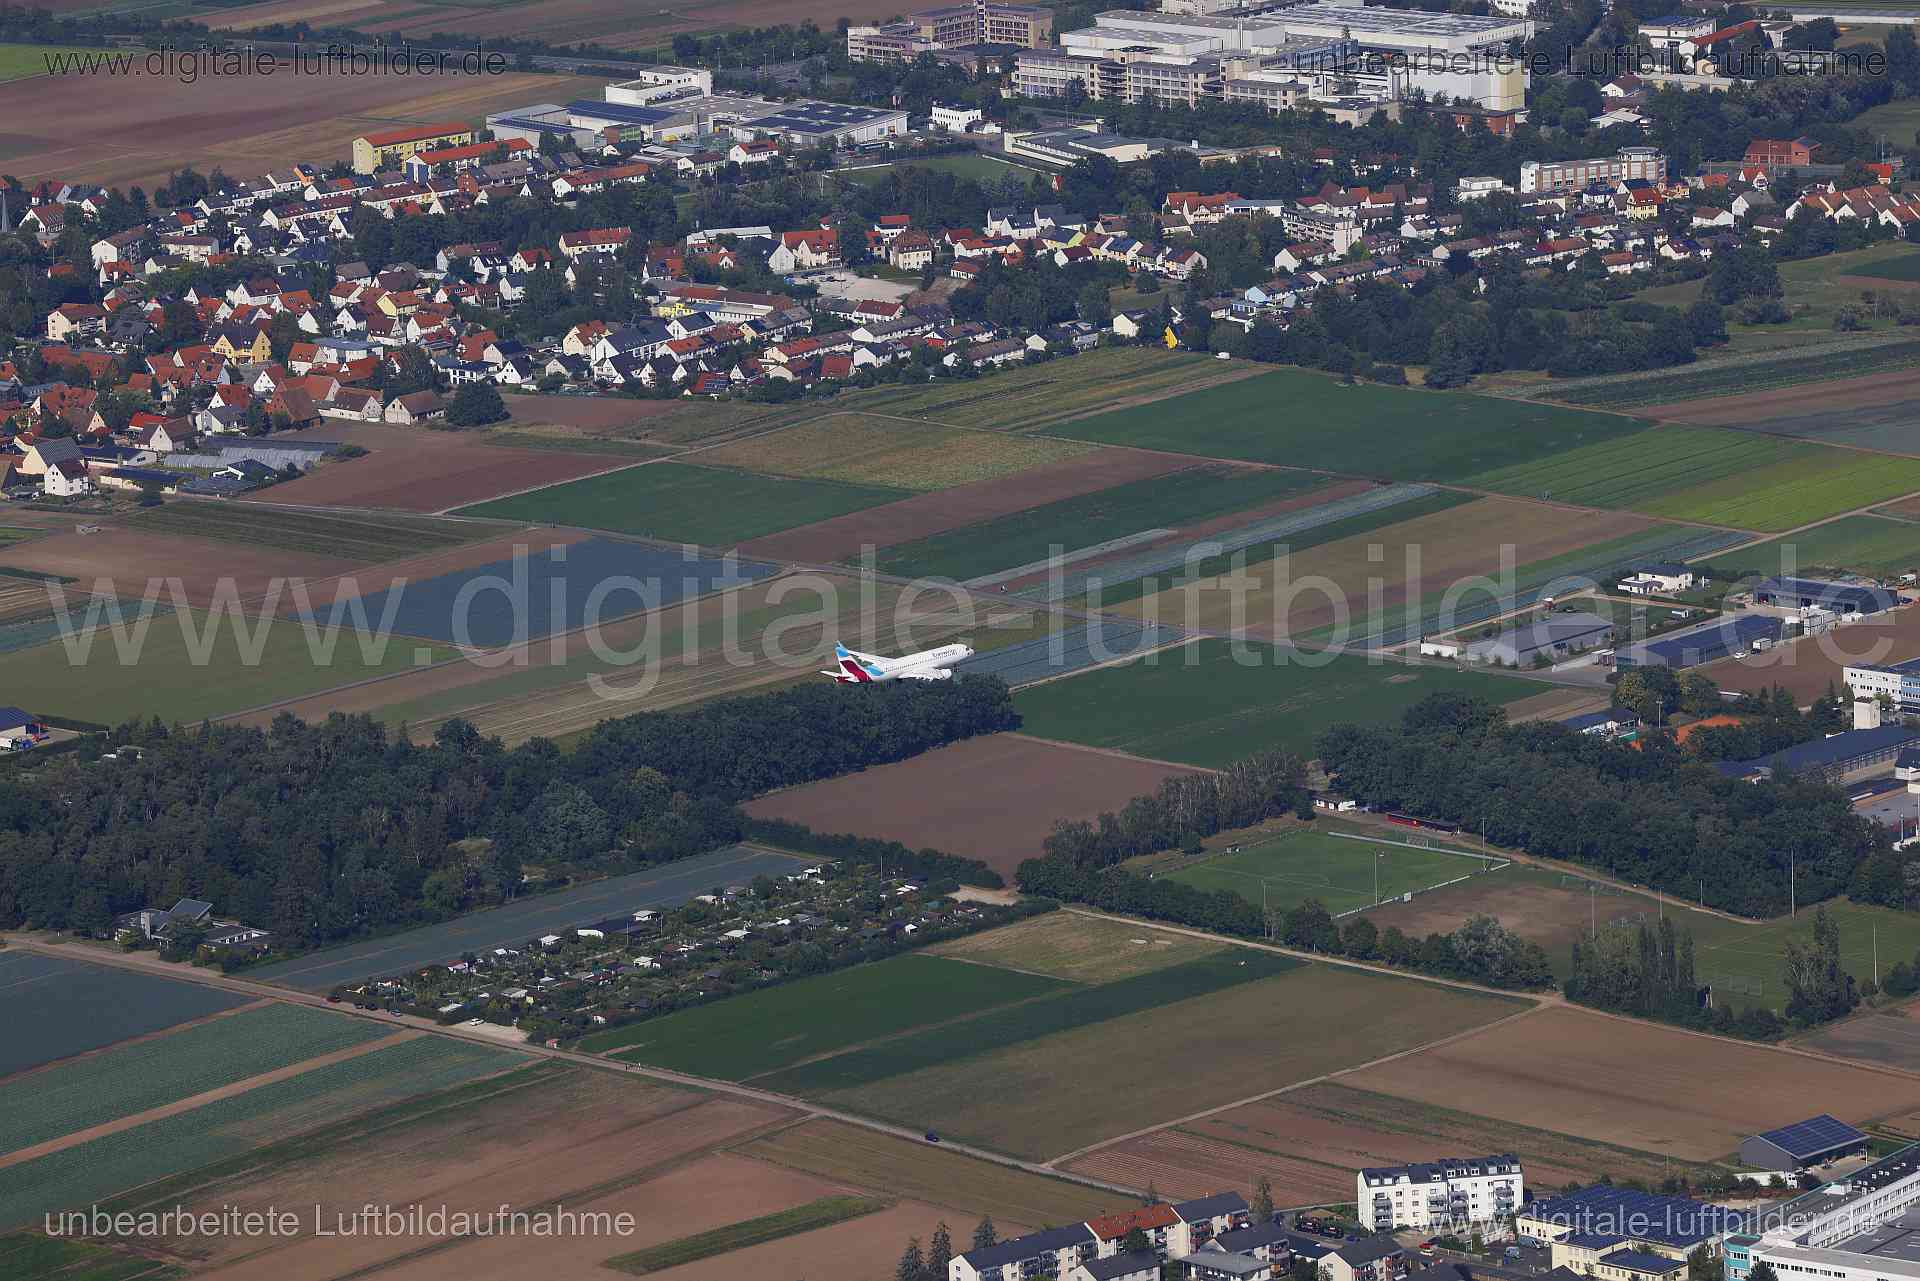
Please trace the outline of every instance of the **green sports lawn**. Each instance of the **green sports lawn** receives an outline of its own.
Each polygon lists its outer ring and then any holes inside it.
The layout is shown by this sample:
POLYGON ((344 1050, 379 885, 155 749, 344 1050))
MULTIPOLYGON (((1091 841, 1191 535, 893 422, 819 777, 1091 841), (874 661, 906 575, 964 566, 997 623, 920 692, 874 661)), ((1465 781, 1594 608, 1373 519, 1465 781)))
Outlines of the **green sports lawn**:
POLYGON ((1173 528, 1259 505, 1326 485, 1326 477, 1309 472, 1219 466, 1195 467, 1053 502, 986 522, 886 548, 879 553, 878 568, 883 572, 966 580, 1042 560, 1056 544, 1069 552, 1156 528, 1173 528))
MULTIPOLYGON (((1795 918, 1781 917, 1756 925, 1696 912, 1681 913, 1677 923, 1692 931, 1696 945, 1696 969, 1703 982, 1714 982, 1721 991, 1754 998, 1777 1009, 1785 1002, 1785 949, 1788 941, 1810 942, 1814 911, 1803 906, 1795 918)), ((1839 926, 1841 963, 1858 981, 1873 977, 1876 945, 1881 975, 1896 961, 1914 962, 1920 946, 1920 914, 1835 899, 1823 905, 1839 926)))
POLYGON ((460 509, 462 515, 586 527, 719 547, 913 496, 910 491, 813 479, 767 476, 749 472, 666 462, 635 467, 460 509))
POLYGON ((1130 407, 1068 423, 1054 430, 1071 438, 1215 457, 1302 466, 1400 480, 1458 480, 1492 468, 1534 460, 1636 432, 1644 425, 1639 420, 1545 404, 1471 394, 1428 392, 1366 384, 1349 386, 1315 373, 1282 369, 1145 406, 1130 407))
POLYGON ((1249 642, 1240 650, 1258 661, 1236 663, 1231 641, 1212 638, 1142 659, 1023 689, 1014 696, 1024 733, 1194 765, 1221 766, 1260 750, 1279 749, 1311 754, 1317 735, 1334 724, 1390 722, 1415 703, 1435 692, 1460 692, 1505 705, 1552 688, 1516 676, 1446 667, 1375 663, 1360 655, 1301 654, 1249 642))
MULTIPOLYGON (((329 658, 312 649, 302 623, 288 618, 246 619, 241 625, 249 638, 264 632, 256 653, 236 636, 236 620, 156 609, 139 644, 128 644, 123 655, 107 615, 98 619, 84 651, 78 644, 87 634, 83 607, 75 606, 73 651, 62 639, 8 654, 6 662, 12 688, 32 692, 34 709, 45 714, 110 725, 135 717, 157 717, 164 722, 192 723, 454 658, 455 649, 414 639, 388 636, 383 651, 364 653, 350 626, 343 626, 329 658)), ((129 643, 135 636, 141 604, 124 603, 122 628, 129 643)), ((325 621, 315 627, 324 636, 325 621)))
POLYGON ((1791 557, 1791 573, 1812 570, 1846 570, 1884 577, 1920 569, 1920 524, 1869 514, 1844 517, 1788 536, 1711 557, 1703 563, 1720 576, 1744 577, 1748 574, 1777 574, 1788 571, 1787 558, 1791 557))
POLYGON ((1730 429, 1662 426, 1544 458, 1478 473, 1467 483, 1499 492, 1756 530, 1782 530, 1920 489, 1920 460, 1887 457, 1730 429))
POLYGON ((1336 914, 1367 908, 1400 896, 1423 891, 1486 871, 1493 863, 1469 855, 1338 836, 1315 830, 1293 830, 1165 875, 1203 890, 1228 890, 1260 906, 1287 909, 1312 898, 1336 914))
POLYGON ((923 954, 909 954, 835 973, 768 988, 590 1036, 581 1043, 584 1050, 617 1052, 617 1057, 710 1077, 743 1081, 811 1058, 926 1025, 1066 990, 1074 985, 1051 978, 923 954))

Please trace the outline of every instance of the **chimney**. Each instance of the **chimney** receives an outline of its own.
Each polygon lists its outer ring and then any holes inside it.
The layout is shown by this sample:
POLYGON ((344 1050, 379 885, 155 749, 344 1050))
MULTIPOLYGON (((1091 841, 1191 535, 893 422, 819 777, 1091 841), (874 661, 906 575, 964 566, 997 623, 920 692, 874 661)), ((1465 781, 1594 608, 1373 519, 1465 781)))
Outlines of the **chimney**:
POLYGON ((1853 706, 1853 728, 1859 730, 1879 728, 1881 724, 1881 706, 1876 698, 1868 697, 1856 697, 1853 706))

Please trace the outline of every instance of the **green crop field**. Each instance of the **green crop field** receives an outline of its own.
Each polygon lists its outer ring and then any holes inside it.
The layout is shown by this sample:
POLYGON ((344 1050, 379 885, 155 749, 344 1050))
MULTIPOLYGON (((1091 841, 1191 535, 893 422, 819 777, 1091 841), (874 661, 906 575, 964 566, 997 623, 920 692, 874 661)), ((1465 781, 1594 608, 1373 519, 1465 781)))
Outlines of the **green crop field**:
POLYGON ((392 560, 458 545, 495 532, 477 523, 388 514, 340 514, 281 509, 258 504, 239 505, 199 501, 179 501, 135 512, 124 523, 127 528, 213 539, 247 545, 341 557, 363 563, 392 560))
POLYGON ((710 1077, 741 1080, 783 1068, 800 1061, 929 1024, 1060 991, 1069 986, 1058 980, 928 955, 909 954, 734 997, 590 1036, 581 1043, 583 1049, 620 1051, 617 1057, 710 1077))
POLYGON ((1017 366, 985 379, 861 391, 835 401, 839 408, 923 419, 961 427, 1042 431, 1083 415, 1106 411, 1117 402, 1149 402, 1187 393, 1211 384, 1245 375, 1246 366, 1219 362, 1198 354, 1146 347, 1106 348, 1038 365, 1017 366))
POLYGON ((1303 963, 1268 953, 1234 949, 1100 985, 1075 988, 1009 1008, 985 1012, 949 1025, 937 1036, 902 1038, 793 1066, 762 1081, 767 1088, 786 1093, 813 1094, 862 1086, 960 1058, 982 1055, 1062 1032, 1145 1011, 1172 1002, 1241 985, 1297 967, 1303 963))
POLYGON ((764 1215, 605 1260, 604 1266, 619 1271, 640 1275, 740 1250, 841 1223, 889 1208, 891 1202, 882 1198, 844 1195, 823 1197, 794 1208, 764 1215))
POLYGON ((1904 254, 1872 264, 1857 267, 1852 274, 1904 282, 1920 282, 1920 252, 1904 254))
POLYGON ((1150 529, 1171 528, 1248 508, 1325 485, 1325 477, 1306 472, 1222 466, 1199 467, 1115 486, 881 550, 877 567, 883 572, 964 580, 1046 559, 1056 543, 1069 552, 1150 529))
POLYGON ((1303 466, 1401 480, 1456 480, 1495 467, 1529 461, 1631 433, 1644 425, 1619 415, 1586 413, 1533 402, 1468 394, 1427 392, 1365 384, 1349 386, 1315 373, 1283 369, 1192 393, 1161 404, 1121 409, 1077 421, 1058 431, 1072 438, 1215 457, 1303 466))
POLYGON ((1593 405, 1622 408, 1669 404, 1723 395, 1734 395, 1909 367, 1920 354, 1920 340, 1870 344, 1807 355, 1788 348, 1769 360, 1705 362, 1683 373, 1670 370, 1613 379, 1582 380, 1583 386, 1561 390, 1548 383, 1537 392, 1541 397, 1569 405, 1593 405))
POLYGON ((1845 517, 1768 542, 1714 556, 1702 562, 1718 576, 1739 577, 1809 571, 1846 570, 1883 578, 1920 569, 1920 524, 1869 514, 1845 517))
POLYGON ((766 476, 753 473, 669 462, 640 466, 461 509, 463 515, 588 527, 725 548, 744 540, 908 497, 911 491, 801 478, 766 476))
POLYGON ((189 1170, 306 1129, 404 1098, 445 1088, 525 1062, 524 1056, 508 1050, 467 1044, 444 1037, 422 1036, 120 1131, 0 1170, 0 1230, 22 1225, 49 1212, 95 1202, 124 1189, 189 1170))
MULTIPOLYGON (((89 646, 80 646, 90 636, 77 617, 73 653, 64 639, 11 653, 6 660, 15 688, 34 690, 34 707, 42 713, 112 725, 134 717, 156 716, 164 722, 191 723, 449 659, 457 652, 445 646, 384 636, 385 646, 364 651, 349 629, 339 637, 328 662, 320 661, 299 621, 285 618, 235 620, 230 614, 217 620, 200 612, 182 614, 162 608, 153 614, 140 644, 129 644, 123 656, 107 614, 91 631, 89 646), (236 627, 244 628, 248 641, 236 637, 236 627), (259 638, 257 653, 250 642, 259 638)), ((138 627, 140 601, 123 605, 123 625, 130 640, 138 627)), ((315 631, 326 632, 324 618, 315 631)))
POLYGON ((0 1237, 0 1281, 174 1281, 187 1275, 185 1268, 158 1260, 118 1252, 107 1247, 83 1241, 50 1237, 39 1233, 21 1232, 0 1237))
POLYGON ((342 1015, 277 1004, 243 1012, 82 1058, 0 1087, 0 1153, 13 1151, 185 1098, 310 1058, 389 1035, 389 1029, 342 1015))
POLYGON ((1021 690, 1014 698, 1026 733, 1190 764, 1221 766, 1259 750, 1278 749, 1310 754, 1319 733, 1338 723, 1376 724, 1395 720, 1406 708, 1435 692, 1460 692, 1504 704, 1551 688, 1520 677, 1446 667, 1370 662, 1361 655, 1304 654, 1246 642, 1239 650, 1258 661, 1238 663, 1229 640, 1208 639, 1141 659, 1021 690))
POLYGON ((0 83, 49 75, 48 59, 71 55, 89 56, 101 53, 100 49, 75 47, 13 44, 0 44, 0 83))
POLYGON ((1203 890, 1232 892, 1256 905, 1284 910, 1311 899, 1337 914, 1368 908, 1407 894, 1415 894, 1488 871, 1498 865, 1470 855, 1341 836, 1319 831, 1291 830, 1169 873, 1170 878, 1203 890))
POLYGON ((1663 426, 1531 463, 1506 467, 1474 476, 1469 483, 1496 491, 1764 531, 1784 529, 1920 489, 1920 460, 1890 458, 1729 429, 1663 426))

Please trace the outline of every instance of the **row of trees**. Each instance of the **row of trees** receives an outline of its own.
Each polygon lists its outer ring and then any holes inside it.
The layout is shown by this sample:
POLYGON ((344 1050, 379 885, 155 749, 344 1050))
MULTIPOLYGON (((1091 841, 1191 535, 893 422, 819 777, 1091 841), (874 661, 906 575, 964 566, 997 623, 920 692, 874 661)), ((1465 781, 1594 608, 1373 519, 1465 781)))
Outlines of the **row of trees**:
POLYGON ((0 924, 103 931, 118 912, 193 896, 275 932, 289 946, 302 947, 432 919, 507 900, 521 892, 523 865, 537 861, 554 881, 687 857, 740 839, 745 820, 736 803, 773 787, 837 775, 1014 724, 1010 698, 1000 681, 974 677, 917 689, 885 684, 849 699, 839 687, 809 685, 765 696, 723 700, 686 713, 648 713, 602 722, 572 754, 538 738, 511 750, 457 719, 442 725, 431 744, 415 745, 365 717, 334 716, 313 726, 283 714, 266 730, 207 725, 188 731, 151 722, 122 725, 112 740, 144 748, 140 760, 96 764, 97 751, 66 756, 0 781, 0 924))
POLYGON ((1117 813, 1104 811, 1095 822, 1060 820, 1043 843, 1045 856, 1076 872, 1110 867, 1135 855, 1176 848, 1198 851, 1202 839, 1223 830, 1246 827, 1289 812, 1312 816, 1311 798, 1305 786, 1305 763, 1297 755, 1269 750, 1238 761, 1216 774, 1178 774, 1163 781, 1155 792, 1134 797, 1117 813))

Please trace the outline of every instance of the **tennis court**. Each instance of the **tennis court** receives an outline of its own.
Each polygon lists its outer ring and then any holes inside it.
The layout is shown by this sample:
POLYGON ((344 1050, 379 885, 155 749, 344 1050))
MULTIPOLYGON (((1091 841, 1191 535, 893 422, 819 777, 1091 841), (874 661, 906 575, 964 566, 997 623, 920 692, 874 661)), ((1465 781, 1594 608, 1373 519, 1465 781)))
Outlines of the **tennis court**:
POLYGON ((1229 890, 1262 907, 1285 910, 1309 899, 1317 900, 1336 916, 1357 912, 1394 899, 1434 889, 1507 865, 1506 861, 1437 847, 1426 837, 1410 833, 1404 841, 1391 841, 1318 830, 1295 830, 1230 850, 1170 874, 1172 878, 1205 890, 1229 890))

